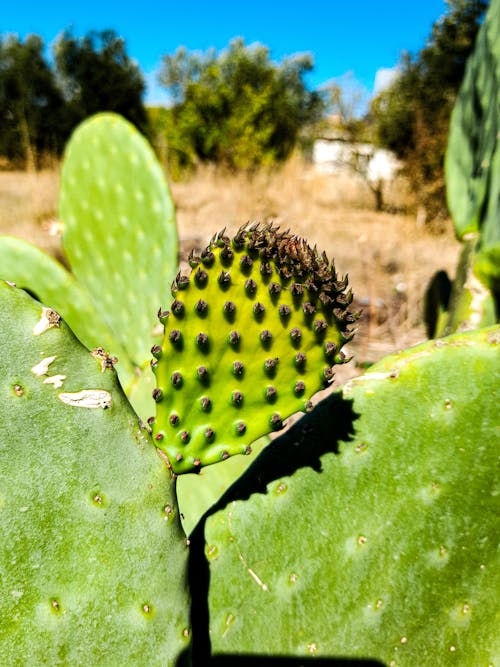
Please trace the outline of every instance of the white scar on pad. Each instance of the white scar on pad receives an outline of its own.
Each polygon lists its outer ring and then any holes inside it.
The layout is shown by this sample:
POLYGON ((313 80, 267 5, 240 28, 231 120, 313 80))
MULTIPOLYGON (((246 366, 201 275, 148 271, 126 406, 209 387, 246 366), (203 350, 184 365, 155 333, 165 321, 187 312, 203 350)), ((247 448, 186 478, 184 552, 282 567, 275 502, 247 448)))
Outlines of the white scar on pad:
POLYGON ((56 359, 56 355, 48 357, 43 359, 37 364, 30 369, 32 373, 37 376, 42 376, 47 374, 49 369, 50 364, 56 359))
POLYGON ((50 308, 42 307, 42 311, 40 320, 36 323, 32 331, 35 336, 42 334, 50 328, 55 327, 59 327, 60 322, 61 318, 57 312, 50 308))
POLYGON ((99 408, 105 409, 110 407, 112 404, 112 397, 110 393, 104 390, 89 389, 73 393, 62 393, 58 394, 58 398, 67 405, 92 409, 99 408))

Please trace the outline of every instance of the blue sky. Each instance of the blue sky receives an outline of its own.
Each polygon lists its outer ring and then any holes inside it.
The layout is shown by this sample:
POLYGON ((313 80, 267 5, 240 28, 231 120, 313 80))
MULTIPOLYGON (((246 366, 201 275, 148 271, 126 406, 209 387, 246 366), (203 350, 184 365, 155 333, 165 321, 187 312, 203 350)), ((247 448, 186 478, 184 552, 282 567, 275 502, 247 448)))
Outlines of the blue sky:
POLYGON ((309 87, 314 88, 350 72, 369 93, 373 92, 376 80, 380 81, 384 70, 394 69, 403 50, 415 52, 423 46, 433 24, 446 10, 446 0, 313 0, 291 1, 253 0, 246 2, 214 0, 203 1, 183 0, 156 2, 99 1, 89 0, 85 2, 18 1, 2 2, 0 17, 0 34, 14 33, 23 38, 30 33, 40 34, 49 47, 63 29, 71 27, 76 35, 82 35, 89 30, 112 28, 125 39, 129 56, 138 62, 149 86, 146 101, 154 103, 167 100, 156 80, 156 73, 163 54, 173 53, 180 44, 191 50, 223 49, 233 37, 242 36, 247 43, 259 42, 270 47, 272 58, 277 61, 288 55, 301 52, 312 52, 316 66, 308 79, 309 87))

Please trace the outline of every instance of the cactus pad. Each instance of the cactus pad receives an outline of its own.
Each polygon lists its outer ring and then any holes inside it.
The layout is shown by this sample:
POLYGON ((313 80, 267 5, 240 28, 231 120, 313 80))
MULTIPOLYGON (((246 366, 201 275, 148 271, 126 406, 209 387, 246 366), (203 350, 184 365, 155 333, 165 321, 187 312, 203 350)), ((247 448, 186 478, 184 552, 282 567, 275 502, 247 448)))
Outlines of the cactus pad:
POLYGON ((499 476, 500 328, 496 327, 427 343, 385 359, 329 397, 265 450, 223 500, 224 509, 209 517, 205 527, 205 553, 210 565, 209 613, 212 649, 217 654, 254 654, 328 658, 340 656, 377 659, 389 667, 413 667, 497 665, 500 658, 498 626, 499 555, 498 550, 499 476), (312 467, 311 451, 320 456, 321 465, 312 467))
POLYGON ((164 344, 152 349, 157 385, 153 392, 157 407, 154 434, 157 445, 166 452, 176 473, 192 471, 239 453, 249 453, 249 444, 265 433, 282 429, 284 420, 293 413, 308 410, 311 396, 332 381, 334 365, 346 361, 341 348, 352 335, 349 326, 356 318, 348 309, 353 295, 346 293, 347 279, 338 280, 333 264, 302 240, 271 226, 242 227, 231 241, 223 232, 215 236, 200 257, 191 257, 192 270, 189 276, 178 275, 173 286, 173 301, 168 312, 160 309, 159 317, 165 326, 164 344))
POLYGON ((485 326, 492 321, 498 322, 500 315, 500 85, 500 0, 492 0, 477 36, 474 51, 468 61, 464 77, 451 118, 445 169, 448 207, 452 216, 457 237, 473 248, 473 252, 466 249, 460 264, 469 264, 465 284, 461 285, 460 266, 454 288, 448 330, 452 329, 458 317, 475 320, 485 326), (461 312, 456 315, 454 309, 461 312))
POLYGON ((260 453, 270 442, 270 437, 266 435, 253 442, 251 454, 247 456, 237 456, 231 457, 215 466, 207 466, 201 472, 197 471, 193 474, 183 474, 178 477, 176 488, 178 502, 181 515, 181 520, 184 531, 189 536, 204 514, 220 499, 223 494, 245 471, 260 453))
POLYGON ((147 432, 141 428, 118 384, 114 370, 82 347, 53 309, 44 308, 23 292, 0 280, 0 512, 2 527, 0 546, 0 652, 2 667, 59 665, 86 666, 173 666, 189 643, 189 599, 185 578, 186 552, 170 473, 156 452, 147 432))
POLYGON ((500 146, 498 135, 500 122, 500 1, 492 0, 484 21, 478 33, 474 50, 467 62, 464 78, 451 117, 450 130, 445 164, 448 206, 453 218, 456 234, 462 241, 469 233, 482 232, 480 248, 496 246, 500 243, 500 231, 498 207, 500 146))
POLYGON ((89 349, 99 346, 106 348, 113 355, 117 355, 120 360, 120 376, 125 385, 133 375, 133 370, 123 349, 116 340, 109 328, 99 315, 88 294, 65 267, 56 260, 28 242, 14 237, 0 236, 0 278, 13 282, 20 288, 28 290, 33 296, 42 302, 49 304, 60 313, 64 315, 64 319, 81 342, 89 349))
POLYGON ((74 132, 67 146, 62 169, 59 212, 64 228, 62 243, 74 274, 79 282, 88 292, 96 308, 132 361, 138 367, 149 358, 149 350, 154 341, 155 313, 159 303, 177 271, 177 237, 172 200, 161 168, 145 138, 127 121, 114 113, 100 113, 83 122, 74 132))

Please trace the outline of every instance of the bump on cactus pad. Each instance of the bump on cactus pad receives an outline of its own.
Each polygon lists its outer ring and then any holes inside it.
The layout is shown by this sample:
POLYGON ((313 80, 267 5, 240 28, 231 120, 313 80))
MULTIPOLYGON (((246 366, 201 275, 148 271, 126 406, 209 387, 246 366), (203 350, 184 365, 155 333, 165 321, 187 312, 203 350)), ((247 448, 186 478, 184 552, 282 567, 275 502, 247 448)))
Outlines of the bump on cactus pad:
POLYGON ((20 290, 0 281, 0 514, 3 534, 0 543, 0 661, 2 667, 60 665, 107 667, 111 666, 173 665, 189 643, 189 598, 185 581, 186 551, 169 471, 156 452, 146 431, 140 427, 118 384, 114 370, 83 348, 53 310, 43 307, 20 290))
POLYGON ((241 228, 232 240, 222 232, 216 235, 200 256, 190 258, 192 269, 189 276, 178 275, 173 286, 174 299, 168 311, 159 311, 159 317, 165 326, 164 344, 153 348, 153 367, 158 382, 152 396, 157 403, 154 436, 158 446, 166 452, 176 473, 187 472, 250 450, 248 445, 262 435, 283 428, 283 421, 294 412, 305 411, 310 407, 309 397, 332 381, 334 365, 346 361, 341 348, 352 335, 349 325, 357 318, 348 310, 353 296, 346 292, 347 279, 338 280, 333 263, 308 246, 305 241, 271 226, 253 225, 241 228))
POLYGON ((430 342, 387 358, 325 400, 266 449, 218 505, 224 509, 209 516, 199 545, 195 533, 191 543, 203 550, 210 566, 209 614, 212 649, 218 655, 253 654, 324 658, 338 656, 380 659, 384 664, 404 667, 497 665, 500 655, 498 624, 499 557, 498 550, 500 402, 500 331, 497 327, 430 342), (310 452, 320 453, 320 465, 314 465, 310 452))

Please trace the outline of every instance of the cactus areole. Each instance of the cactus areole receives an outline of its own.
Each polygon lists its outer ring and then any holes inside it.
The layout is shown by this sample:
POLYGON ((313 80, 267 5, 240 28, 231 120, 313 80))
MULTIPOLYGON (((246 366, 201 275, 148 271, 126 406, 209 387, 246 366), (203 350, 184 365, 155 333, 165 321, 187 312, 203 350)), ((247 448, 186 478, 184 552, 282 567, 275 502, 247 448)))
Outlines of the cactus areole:
POLYGON ((200 256, 190 255, 190 275, 178 275, 172 286, 173 301, 168 311, 160 308, 158 315, 165 329, 163 346, 154 346, 152 363, 157 385, 152 394, 157 406, 153 429, 156 446, 166 453, 174 473, 192 472, 233 455, 249 453, 251 443, 263 434, 283 428, 284 420, 293 413, 310 409, 312 395, 329 384, 333 378, 333 366, 347 361, 340 348, 353 337, 350 327, 357 317, 349 309, 353 295, 347 291, 347 278, 338 279, 333 262, 299 238, 270 225, 243 226, 231 240, 222 232, 214 236, 200 256))

